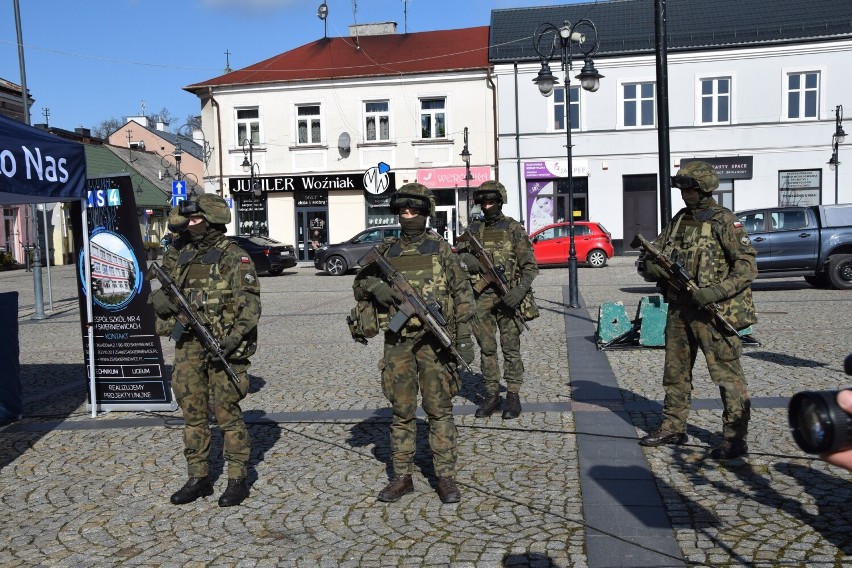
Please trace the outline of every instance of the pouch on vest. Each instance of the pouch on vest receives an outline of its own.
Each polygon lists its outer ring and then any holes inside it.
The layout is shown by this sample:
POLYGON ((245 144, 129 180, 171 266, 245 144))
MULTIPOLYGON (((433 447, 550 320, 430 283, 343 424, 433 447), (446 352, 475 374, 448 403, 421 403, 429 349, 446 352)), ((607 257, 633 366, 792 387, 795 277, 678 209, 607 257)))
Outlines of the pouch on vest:
POLYGON ((533 291, 530 289, 523 298, 518 308, 522 317, 523 317, 524 321, 529 321, 537 318, 540 314, 535 300, 533 291))
POLYGON ((736 329, 739 331, 748 327, 756 323, 757 319, 756 312, 754 307, 751 286, 731 298, 718 302, 720 315, 736 329))
POLYGON ((353 338, 357 342, 366 344, 368 339, 376 336, 379 332, 378 314, 372 301, 366 300, 357 301, 356 307, 352 308, 349 316, 347 316, 347 323, 353 338))

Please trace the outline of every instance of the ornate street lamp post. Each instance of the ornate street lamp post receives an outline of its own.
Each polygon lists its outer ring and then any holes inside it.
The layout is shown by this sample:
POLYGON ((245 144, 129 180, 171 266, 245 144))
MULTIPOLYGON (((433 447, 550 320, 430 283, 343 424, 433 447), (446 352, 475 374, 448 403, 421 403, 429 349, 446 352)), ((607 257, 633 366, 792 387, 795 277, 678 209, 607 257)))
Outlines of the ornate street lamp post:
POLYGON ((261 191, 257 184, 256 170, 259 174, 259 165, 253 161, 253 142, 250 138, 242 141, 244 156, 244 160, 241 166, 244 172, 250 173, 251 202, 251 228, 250 235, 260 234, 260 231, 257 231, 257 214, 256 199, 261 196, 261 191), (246 151, 246 145, 248 145, 248 149, 246 151))
POLYGON ((559 81, 551 72, 549 62, 558 51, 561 68, 564 72, 564 96, 568 181, 569 257, 569 308, 580 308, 578 289, 577 262, 575 240, 574 217, 573 157, 571 135, 570 88, 570 75, 575 48, 584 58, 584 66, 577 76, 583 89, 592 92, 599 90, 601 76, 595 68, 592 57, 597 53, 599 46, 598 34, 593 21, 582 19, 573 24, 567 20, 559 27, 549 23, 541 23, 534 33, 533 40, 534 47, 541 59, 541 69, 534 81, 543 96, 550 97, 559 81))
POLYGON ((839 160, 839 145, 845 141, 846 134, 842 127, 843 109, 842 105, 837 105, 835 110, 836 120, 836 128, 835 132, 832 136, 832 154, 828 164, 830 168, 835 174, 835 204, 839 203, 839 166, 841 163, 839 160))
POLYGON ((468 148, 468 127, 464 127, 464 144, 463 149, 460 155, 465 165, 466 173, 465 177, 466 197, 466 222, 468 226, 470 223, 471 197, 470 186, 470 181, 473 177, 470 171, 470 166, 471 154, 468 148))

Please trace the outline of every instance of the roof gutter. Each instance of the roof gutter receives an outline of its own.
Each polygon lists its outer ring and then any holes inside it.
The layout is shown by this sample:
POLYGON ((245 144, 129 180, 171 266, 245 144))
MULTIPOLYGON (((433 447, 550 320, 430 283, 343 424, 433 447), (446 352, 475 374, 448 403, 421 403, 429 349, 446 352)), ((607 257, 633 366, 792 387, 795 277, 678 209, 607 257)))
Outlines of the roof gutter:
POLYGON ((212 104, 215 108, 215 115, 216 129, 218 140, 218 171, 219 185, 218 194, 220 197, 224 197, 223 168, 222 158, 223 160, 222 140, 221 123, 220 106, 213 96, 212 87, 208 87, 208 95, 212 104))
POLYGON ((496 86, 493 80, 493 66, 489 66, 487 70, 487 76, 486 78, 488 87, 492 92, 492 117, 493 123, 494 173, 494 180, 499 179, 499 160, 497 159, 498 153, 498 145, 499 141, 498 136, 497 113, 497 99, 496 86))

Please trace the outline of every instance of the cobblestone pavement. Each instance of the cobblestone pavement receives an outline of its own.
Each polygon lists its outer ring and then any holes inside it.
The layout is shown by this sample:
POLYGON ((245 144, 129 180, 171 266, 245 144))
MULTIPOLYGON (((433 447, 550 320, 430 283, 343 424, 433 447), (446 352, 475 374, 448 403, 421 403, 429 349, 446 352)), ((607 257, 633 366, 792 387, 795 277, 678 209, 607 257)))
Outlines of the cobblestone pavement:
MULTIPOLYGON (((414 493, 393 504, 378 503, 374 496, 385 483, 389 459, 387 405, 378 382, 379 340, 362 347, 350 339, 344 320, 351 306, 351 277, 327 277, 306 266, 261 279, 263 311, 259 352, 252 363, 252 391, 243 403, 252 437, 251 497, 240 507, 221 509, 212 497, 184 506, 171 506, 167 497, 185 481, 180 413, 109 412, 92 419, 86 409, 82 344, 73 269, 53 267, 51 318, 34 322, 32 275, 23 271, 0 272, 0 292, 18 290, 24 419, 0 431, 0 566, 321 566, 582 567, 596 564, 586 556, 584 519, 568 371, 563 296, 567 269, 544 269, 534 285, 542 315, 522 338, 527 381, 521 393, 525 411, 518 420, 476 419, 471 415, 481 395, 476 375, 464 375, 464 389, 456 399, 460 444, 459 480, 464 499, 458 505, 442 506, 432 486, 434 479, 421 419, 414 493)), ((801 453, 791 440, 786 427, 786 408, 776 400, 804 389, 835 389, 852 383, 842 372, 842 360, 852 349, 852 294, 811 288, 800 279, 760 280, 754 287, 760 322, 754 329, 761 346, 747 348, 743 362, 754 401, 749 457, 723 464, 704 458, 720 439, 721 417, 718 396, 699 355, 688 446, 644 449, 682 553, 671 565, 722 566, 852 566, 852 475, 801 453)), ((604 352, 618 381, 637 434, 657 426, 660 414, 630 403, 661 401, 662 349, 629 349, 604 352)), ((580 294, 593 320, 601 302, 623 300, 629 311, 654 290, 635 275, 632 257, 612 259, 608 268, 579 268, 580 294)), ((226 484, 220 457, 212 467, 218 495, 226 484)), ((221 439, 214 434, 212 454, 221 454, 221 439)), ((167 362, 172 360, 173 344, 163 343, 167 362)))

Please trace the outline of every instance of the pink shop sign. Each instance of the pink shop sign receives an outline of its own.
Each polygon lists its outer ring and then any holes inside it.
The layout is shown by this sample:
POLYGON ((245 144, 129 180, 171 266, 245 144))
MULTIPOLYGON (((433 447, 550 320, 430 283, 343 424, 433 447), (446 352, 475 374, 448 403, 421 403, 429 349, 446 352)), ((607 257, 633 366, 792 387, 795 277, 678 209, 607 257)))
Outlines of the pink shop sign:
MULTIPOLYGON (((417 181, 425 185, 430 188, 442 188, 465 187, 466 168, 460 167, 458 168, 445 168, 423 169, 417 170, 417 181)), ((470 186, 475 187, 486 181, 491 179, 491 167, 471 167, 470 172, 473 177, 470 181, 470 186)))

